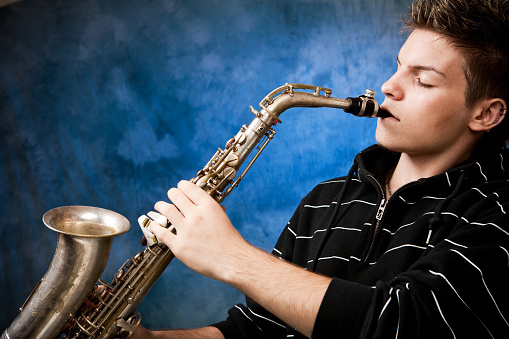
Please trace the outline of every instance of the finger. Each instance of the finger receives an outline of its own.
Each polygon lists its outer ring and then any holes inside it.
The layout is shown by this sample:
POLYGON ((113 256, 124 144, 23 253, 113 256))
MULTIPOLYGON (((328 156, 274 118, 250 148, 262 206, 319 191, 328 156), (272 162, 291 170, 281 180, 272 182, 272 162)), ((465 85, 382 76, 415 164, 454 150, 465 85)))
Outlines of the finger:
POLYGON ((171 188, 168 192, 168 197, 178 210, 179 209, 181 212, 188 211, 191 209, 196 206, 194 202, 179 188, 171 188))
POLYGON ((216 201, 208 195, 206 191, 191 182, 186 180, 183 180, 179 182, 177 187, 196 205, 199 205, 203 203, 207 202, 211 200, 216 201))
POLYGON ((169 247, 171 248, 171 244, 173 240, 176 235, 167 229, 163 227, 157 223, 151 223, 150 228, 152 233, 161 241, 169 247))
POLYGON ((163 201, 160 201, 155 204, 154 208, 164 216, 170 223, 174 224, 182 222, 184 220, 184 216, 182 214, 177 208, 177 207, 173 205, 163 201))

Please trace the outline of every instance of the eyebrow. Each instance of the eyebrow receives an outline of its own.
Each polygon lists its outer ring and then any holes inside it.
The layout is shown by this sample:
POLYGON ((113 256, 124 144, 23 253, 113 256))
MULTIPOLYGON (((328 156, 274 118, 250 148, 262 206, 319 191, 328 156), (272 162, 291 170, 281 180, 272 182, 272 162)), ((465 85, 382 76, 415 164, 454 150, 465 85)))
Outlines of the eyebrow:
MULTIPOLYGON (((436 73, 445 78, 446 78, 446 75, 435 68, 431 66, 420 65, 416 65, 412 66, 411 64, 410 68, 418 70, 431 71, 436 73)), ((399 57, 397 57, 397 61, 400 66, 401 64, 399 57)))

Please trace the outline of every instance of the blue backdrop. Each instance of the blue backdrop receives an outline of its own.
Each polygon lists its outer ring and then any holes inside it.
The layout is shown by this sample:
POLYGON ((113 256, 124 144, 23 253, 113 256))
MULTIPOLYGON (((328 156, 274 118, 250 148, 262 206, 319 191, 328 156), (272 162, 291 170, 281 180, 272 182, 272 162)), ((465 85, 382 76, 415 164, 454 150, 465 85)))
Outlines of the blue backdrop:
MULTIPOLYGON (((64 205, 88 205, 110 209, 125 215, 131 221, 131 230, 116 238, 103 279, 109 281, 124 261, 142 249, 136 217, 151 210, 155 202, 166 198, 166 190, 182 179, 190 179, 229 138, 252 119, 248 106, 256 107, 266 94, 287 82, 311 84, 333 89, 333 96, 342 98, 363 94, 366 88, 374 88, 381 103, 380 85, 395 71, 397 53, 405 37, 399 34, 401 17, 411 0, 194 0, 137 0, 25 0, 0 9, 0 250, 0 330, 8 326, 31 291, 47 270, 55 251, 56 235, 42 224, 41 217, 47 210, 64 205)), ((293 108, 282 115, 277 135, 239 186, 224 202, 232 222, 249 241, 269 251, 302 197, 320 181, 346 173, 356 153, 374 142, 375 120, 357 118, 329 108, 305 109, 293 108)), ((241 294, 228 286, 197 275, 175 259, 140 305, 144 325, 151 328, 200 326, 224 319, 228 308, 244 299, 241 294)))

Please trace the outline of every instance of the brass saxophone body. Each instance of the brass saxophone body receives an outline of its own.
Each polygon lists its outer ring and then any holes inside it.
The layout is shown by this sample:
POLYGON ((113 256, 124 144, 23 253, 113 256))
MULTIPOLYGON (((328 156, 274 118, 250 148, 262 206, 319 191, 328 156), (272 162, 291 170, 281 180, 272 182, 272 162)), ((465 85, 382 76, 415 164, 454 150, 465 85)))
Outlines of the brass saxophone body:
MULTIPOLYGON (((16 319, 2 334, 2 339, 33 338, 129 338, 142 319, 136 308, 174 257, 168 247, 158 241, 149 230, 150 222, 157 222, 171 228, 164 217, 154 212, 148 212, 149 217, 142 215, 138 220, 147 243, 144 249, 125 262, 109 283, 102 281, 100 277, 108 258, 113 237, 128 230, 130 225, 126 218, 114 212, 98 208, 81 206, 65 206, 48 211, 43 218, 44 224, 59 233, 55 255, 47 272, 22 307, 16 319)), ((191 181, 202 188, 217 201, 221 202, 239 183, 275 134, 274 126, 280 121, 279 114, 292 107, 327 107, 338 108, 358 116, 375 117, 382 114, 371 90, 358 97, 341 99, 331 97, 331 89, 299 84, 286 84, 268 94, 260 103, 260 110, 249 107, 255 117, 249 125, 244 125, 234 137, 227 141, 225 149, 219 149, 191 181), (258 150, 241 174, 237 175, 244 162, 258 145, 258 150)))

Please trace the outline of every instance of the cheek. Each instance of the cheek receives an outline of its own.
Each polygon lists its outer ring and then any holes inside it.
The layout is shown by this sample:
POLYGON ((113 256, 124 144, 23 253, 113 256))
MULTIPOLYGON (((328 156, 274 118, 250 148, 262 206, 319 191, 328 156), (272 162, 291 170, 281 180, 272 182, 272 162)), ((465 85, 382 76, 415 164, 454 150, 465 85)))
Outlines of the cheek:
POLYGON ((431 145, 443 147, 454 143, 463 137, 468 129, 468 122, 467 115, 463 108, 462 104, 457 101, 451 100, 447 101, 441 101, 441 104, 427 104, 424 108, 423 113, 418 121, 414 121, 415 138, 424 140, 431 145))
POLYGON ((463 99, 448 95, 449 96, 441 95, 432 95, 432 94, 421 98, 416 104, 414 111, 416 114, 416 118, 413 122, 418 129, 419 125, 424 125, 430 128, 442 128, 446 125, 460 123, 464 117, 465 104, 463 99))

